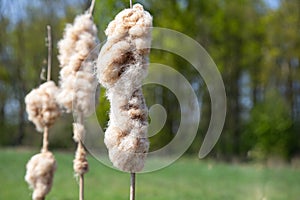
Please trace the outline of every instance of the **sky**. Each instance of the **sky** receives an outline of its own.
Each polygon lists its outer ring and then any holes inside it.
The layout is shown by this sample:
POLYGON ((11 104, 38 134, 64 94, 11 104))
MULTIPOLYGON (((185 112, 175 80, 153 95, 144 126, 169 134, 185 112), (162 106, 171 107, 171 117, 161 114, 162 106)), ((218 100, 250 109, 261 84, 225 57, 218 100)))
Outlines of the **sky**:
MULTIPOLYGON (((14 21, 16 21, 21 18, 25 16, 25 9, 24 9, 28 3, 34 4, 37 5, 42 2, 39 1, 41 0, 17 0, 13 1, 11 0, 0 0, 3 2, 0 2, 2 5, 1 11, 4 15, 9 16, 14 21)), ((273 9, 277 9, 278 8, 280 4, 280 0, 264 0, 269 7, 273 9)), ((72 2, 72 0, 65 0, 65 2, 72 2)), ((81 0, 83 1, 85 0, 81 0)))
MULTIPOLYGON (((7 17, 11 20, 12 24, 14 24, 24 17, 26 17, 26 6, 30 5, 38 8, 42 6, 43 6, 43 2, 46 0, 0 0, 0 14, 2 14, 7 17)), ((67 5, 83 2, 88 0, 61 0, 61 2, 67 5)))
POLYGON ((271 7, 269 8, 276 9, 278 8, 280 4, 280 0, 263 0, 271 7))
MULTIPOLYGON (((42 2, 42 0, 13 0, 15 1, 9 0, 0 0, 0 12, 5 16, 9 17, 13 25, 21 19, 25 17, 26 17, 26 13, 25 9, 29 2, 30 3, 33 5, 39 7, 42 2)), ((268 6, 272 9, 277 9, 280 5, 280 1, 282 0, 264 0, 268 6)), ((74 0, 64 0, 65 3, 74 3, 74 0)), ((77 0, 77 2, 83 2, 87 0, 85 0, 77 0)))

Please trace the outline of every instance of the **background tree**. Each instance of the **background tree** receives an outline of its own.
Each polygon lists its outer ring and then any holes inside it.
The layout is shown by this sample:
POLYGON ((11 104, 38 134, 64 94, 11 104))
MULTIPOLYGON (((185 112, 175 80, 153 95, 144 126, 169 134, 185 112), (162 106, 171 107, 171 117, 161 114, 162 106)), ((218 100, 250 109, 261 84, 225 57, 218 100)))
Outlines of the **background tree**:
MULTIPOLYGON (((300 2, 296 0, 275 0, 276 6, 272 7, 264 0, 213 0, 209 1, 189 0, 166 0, 162 3, 157 0, 141 0, 134 3, 141 2, 154 17, 154 26, 163 27, 179 31, 197 40, 208 52, 219 68, 225 83, 228 104, 226 123, 220 139, 215 149, 210 155, 214 157, 230 160, 234 158, 248 159, 249 152, 260 152, 262 157, 274 154, 288 158, 300 153, 300 71, 299 67, 300 49, 300 2), (280 153, 269 149, 270 144, 278 145, 273 136, 277 137, 282 142, 280 153), (279 127, 281 119, 284 128, 279 127)), ((2 0, 0 4, 0 22, 2 30, 0 34, 0 141, 1 145, 24 144, 35 144, 40 142, 37 134, 32 134, 34 128, 26 119, 26 115, 24 111, 24 95, 33 87, 37 86, 40 81, 39 76, 43 62, 46 57, 46 49, 44 41, 46 24, 50 24, 53 28, 53 40, 55 44, 62 36, 65 23, 71 22, 75 15, 86 9, 91 2, 83 0, 45 1, 39 0, 28 3, 22 3, 15 1, 2 0)), ((201 108, 201 120, 197 138, 187 153, 196 153, 207 129, 210 117, 210 101, 205 82, 193 67, 183 59, 170 53, 152 49, 151 56, 151 62, 161 63, 172 67, 184 75, 193 86, 194 91, 198 95, 201 108)), ((157 85, 149 85, 144 88, 147 104, 150 106, 156 103, 162 104, 166 109, 168 118, 164 127, 157 135, 151 138, 151 148, 156 149, 161 147, 168 143, 176 134, 180 120, 180 109, 176 98, 168 89, 157 85)), ((100 43, 105 41, 104 31, 115 14, 125 7, 129 7, 129 2, 125 0, 107 0, 96 2, 94 13, 94 18, 99 30, 100 43)), ((62 138, 71 138, 71 128, 65 122, 71 119, 63 117, 53 129, 51 145, 55 143, 57 147, 70 147, 73 141, 62 138), (70 134, 61 134, 63 131, 70 134)), ((100 102, 105 103, 97 109, 98 118, 102 127, 107 123, 108 109, 108 103, 104 97, 104 91, 101 87, 100 102)), ((58 77, 57 48, 54 44, 53 63, 53 77, 58 77)))

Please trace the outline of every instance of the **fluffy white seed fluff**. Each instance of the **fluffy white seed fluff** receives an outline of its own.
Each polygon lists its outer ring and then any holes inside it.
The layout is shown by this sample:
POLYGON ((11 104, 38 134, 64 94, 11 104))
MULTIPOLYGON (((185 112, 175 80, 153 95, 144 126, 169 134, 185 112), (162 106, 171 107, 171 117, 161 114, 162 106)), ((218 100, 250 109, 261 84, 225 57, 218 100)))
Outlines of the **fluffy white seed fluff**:
POLYGON ((32 199, 35 200, 43 200, 48 193, 50 192, 52 185, 54 173, 56 169, 56 162, 54 157, 52 153, 48 151, 42 153, 40 153, 33 156, 28 162, 26 166, 27 171, 26 172, 25 179, 28 184, 29 184, 31 189, 33 189, 32 199))
POLYGON ((88 115, 93 107, 92 102, 97 84, 97 80, 93 75, 95 71, 93 61, 98 56, 94 53, 90 54, 97 44, 97 29, 92 19, 90 14, 86 13, 87 14, 80 15, 76 17, 73 24, 68 24, 65 29, 63 39, 59 41, 58 45, 59 55, 58 57, 61 69, 60 74, 60 90, 57 96, 57 100, 61 106, 65 108, 67 112, 75 111, 81 113, 84 115, 88 115))
POLYGON ((109 125, 105 133, 105 137, 104 141, 109 151, 109 157, 115 167, 128 172, 137 172, 142 170, 143 168, 149 146, 149 142, 147 138, 147 132, 148 124, 147 120, 148 112, 142 92, 141 87, 143 78, 147 75, 148 59, 151 42, 151 34, 152 18, 150 14, 144 10, 141 4, 135 4, 132 8, 121 11, 109 25, 105 32, 107 36, 107 41, 100 51, 97 62, 97 76, 99 81, 107 90, 107 96, 111 105, 109 125))
POLYGON ((78 71, 76 74, 76 79, 74 87, 75 94, 73 101, 73 110, 75 110, 78 114, 78 112, 83 114, 83 116, 88 116, 93 110, 95 103, 95 95, 97 84, 97 80, 95 76, 91 73, 84 71, 78 71))
POLYGON ((73 123, 73 131, 74 133, 73 138, 75 142, 78 142, 83 139, 82 136, 83 138, 85 134, 85 130, 83 125, 79 123, 73 123))
POLYGON ((86 158, 86 152, 84 148, 81 143, 78 143, 78 146, 76 151, 74 160, 73 161, 73 168, 76 175, 82 175, 88 172, 89 166, 88 167, 88 162, 86 158))
POLYGON ((80 140, 85 139, 83 138, 85 135, 85 130, 83 125, 79 123, 73 123, 73 128, 74 134, 73 138, 78 144, 78 146, 75 154, 75 158, 73 161, 73 168, 75 172, 76 175, 81 175, 87 172, 88 170, 88 163, 86 157, 86 153, 81 143, 80 144, 80 140))
POLYGON ((57 87, 53 81, 48 81, 39 86, 39 88, 35 89, 34 89, 25 97, 26 109, 26 110, 28 114, 28 119, 34 123, 38 131, 43 132, 44 128, 44 127, 48 127, 54 124, 55 120, 60 116, 60 110, 55 100, 55 97, 58 91, 57 87))

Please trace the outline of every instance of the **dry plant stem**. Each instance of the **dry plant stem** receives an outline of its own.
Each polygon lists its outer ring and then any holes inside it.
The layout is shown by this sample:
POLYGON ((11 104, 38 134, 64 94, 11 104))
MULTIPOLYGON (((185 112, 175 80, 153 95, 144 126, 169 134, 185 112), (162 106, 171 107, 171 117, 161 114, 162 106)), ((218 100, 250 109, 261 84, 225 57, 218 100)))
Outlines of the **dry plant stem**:
MULTIPOLYGON (((84 200, 84 174, 80 174, 79 179, 79 200, 84 200)), ((79 113, 78 116, 78 120, 77 118, 78 123, 83 125, 83 117, 82 113, 79 113)), ((78 142, 78 148, 84 148, 82 142, 82 138, 80 138, 80 140, 78 142)))
MULTIPOLYGON (((84 200, 84 174, 80 174, 79 179, 79 200, 84 200)), ((83 146, 82 141, 81 143, 81 139, 78 144, 79 146, 83 146)))
POLYGON ((51 77, 51 65, 52 49, 52 45, 51 30, 51 26, 49 25, 47 25, 47 31, 48 45, 47 43, 48 47, 48 62, 47 77, 47 81, 50 81, 51 77))
MULTIPOLYGON (((45 200, 45 196, 51 191, 53 181, 53 177, 56 169, 56 162, 54 157, 52 153, 48 151, 48 147, 49 127, 54 124, 55 119, 60 115, 60 110, 54 99, 54 97, 58 89, 53 81, 51 81, 51 53, 52 48, 51 33, 51 28, 48 24, 47 29, 47 41, 46 46, 48 46, 48 63, 47 82, 43 83, 37 89, 33 89, 30 93, 26 95, 25 100, 26 106, 26 110, 28 114, 28 119, 35 124, 36 128, 39 132, 43 132, 43 140, 42 144, 41 153, 35 155, 30 159, 26 165, 26 171, 25 180, 33 190, 32 199, 37 200, 45 200)), ((41 77, 45 80, 43 72, 46 70, 42 70, 41 77)))
POLYGON ((135 200, 135 173, 131 173, 130 182, 130 200, 135 200))
MULTIPOLYGON (((49 25, 47 25, 47 29, 48 49, 48 62, 47 77, 47 81, 50 81, 51 77, 51 61, 52 47, 51 30, 51 26, 49 25)), ((44 129, 43 139, 43 143, 42 152, 44 152, 48 151, 48 133, 49 128, 46 126, 44 129)))
POLYGON ((80 176, 80 180, 78 181, 80 181, 79 186, 80 184, 79 191, 79 200, 84 200, 84 176, 82 173, 80 176))
POLYGON ((89 10, 89 14, 92 15, 95 4, 95 0, 92 0, 89 10))
POLYGON ((130 8, 132 8, 132 0, 130 0, 130 8))
POLYGON ((43 141, 42 152, 47 152, 48 150, 48 142, 49 128, 46 126, 44 129, 43 137, 43 141))

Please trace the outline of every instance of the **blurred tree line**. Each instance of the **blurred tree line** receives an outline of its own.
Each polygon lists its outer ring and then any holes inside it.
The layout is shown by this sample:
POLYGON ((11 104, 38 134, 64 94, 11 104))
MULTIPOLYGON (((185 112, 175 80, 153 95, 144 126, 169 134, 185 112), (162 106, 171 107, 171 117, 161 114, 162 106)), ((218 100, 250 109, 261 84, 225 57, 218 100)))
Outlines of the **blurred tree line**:
MULTIPOLYGON (((265 159, 270 156, 277 156, 288 159, 300 155, 300 23, 300 0, 278 0, 278 6, 272 7, 263 0, 207 0, 203 1, 195 0, 142 0, 137 2, 141 2, 154 18, 154 26, 168 28, 179 31, 198 41, 208 52, 217 65, 222 75, 225 85, 227 96, 227 116, 224 129, 220 139, 210 156, 217 158, 229 160, 234 158, 245 159, 265 159)), ((40 72, 45 63, 45 59, 47 54, 44 40, 47 24, 52 25, 54 45, 52 78, 57 82, 58 73, 57 48, 56 43, 61 38, 66 22, 71 23, 76 15, 81 13, 89 6, 90 1, 79 0, 73 1, 44 0, 26 1, 22 4, 18 1, 2 0, 0 4, 0 22, 1 26, 0 43, 0 145, 35 145, 40 143, 40 135, 35 131, 33 126, 27 119, 24 102, 25 95, 40 83, 40 72)), ((198 133, 194 142, 187 152, 191 154, 198 152, 208 127, 210 116, 210 100, 205 83, 201 77, 190 64, 178 56, 165 52, 153 50, 151 54, 151 62, 160 63, 173 67, 184 75, 194 87, 195 92, 198 96, 201 107, 201 120, 198 133)), ((165 107, 168 117, 166 123, 162 130, 151 139, 151 148, 156 149, 165 145, 172 139, 177 131, 180 120, 180 109, 174 94, 166 88, 156 85, 144 86, 146 99, 149 106, 158 103, 165 107)), ((104 30, 109 22, 119 11, 129 5, 128 1, 122 0, 97 1, 94 13, 94 18, 98 27, 100 42, 105 40, 104 30)), ((71 125, 72 117, 65 115, 51 130, 51 141, 52 147, 68 148, 73 146, 71 125)), ((100 100, 101 104, 97 109, 97 115, 102 128, 107 123, 109 106, 101 88, 100 100)))

